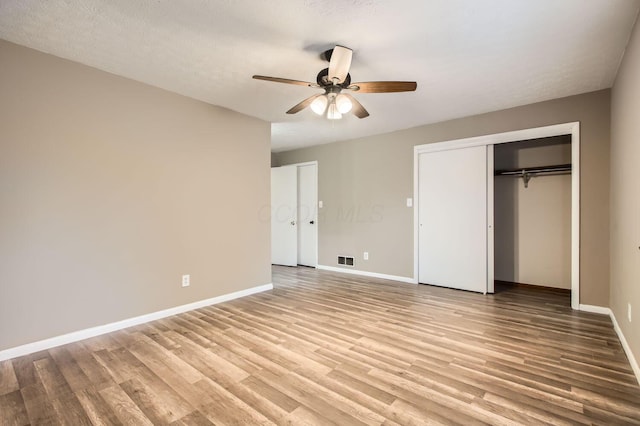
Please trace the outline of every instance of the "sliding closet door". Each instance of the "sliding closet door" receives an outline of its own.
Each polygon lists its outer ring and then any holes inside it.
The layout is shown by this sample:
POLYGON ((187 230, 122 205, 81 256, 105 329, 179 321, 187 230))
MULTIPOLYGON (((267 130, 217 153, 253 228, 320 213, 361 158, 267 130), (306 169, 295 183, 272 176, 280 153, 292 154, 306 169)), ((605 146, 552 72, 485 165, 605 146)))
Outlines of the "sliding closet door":
POLYGON ((475 147, 423 153, 419 157, 419 282, 429 284, 486 293, 487 286, 487 146, 475 147))

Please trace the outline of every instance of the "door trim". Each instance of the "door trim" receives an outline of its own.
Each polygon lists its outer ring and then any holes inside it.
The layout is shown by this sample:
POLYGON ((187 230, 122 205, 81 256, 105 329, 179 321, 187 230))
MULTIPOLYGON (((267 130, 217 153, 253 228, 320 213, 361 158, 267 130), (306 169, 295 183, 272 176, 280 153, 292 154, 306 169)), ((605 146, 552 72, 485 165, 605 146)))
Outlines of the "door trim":
POLYGON ((414 146, 414 273, 413 282, 418 284, 419 270, 419 219, 417 210, 419 205, 419 183, 418 168, 419 155, 423 153, 485 145, 484 146, 548 137, 571 134, 572 166, 571 184, 572 188, 571 229, 571 305, 573 309, 579 310, 580 272, 580 122, 575 122, 559 124, 486 135, 438 142, 414 146))
POLYGON ((494 293, 495 289, 494 283, 495 273, 495 263, 494 216, 494 185, 489 185, 488 183, 494 181, 494 145, 487 145, 486 154, 487 173, 486 177, 487 187, 487 210, 486 214, 487 222, 487 284, 485 293, 494 293))

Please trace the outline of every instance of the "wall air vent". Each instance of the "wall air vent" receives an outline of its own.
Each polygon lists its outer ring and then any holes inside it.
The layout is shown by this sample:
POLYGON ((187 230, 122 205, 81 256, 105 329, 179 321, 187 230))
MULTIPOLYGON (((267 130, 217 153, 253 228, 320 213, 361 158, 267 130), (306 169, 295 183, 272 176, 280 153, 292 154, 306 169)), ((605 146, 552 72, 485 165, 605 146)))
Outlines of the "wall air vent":
POLYGON ((349 266, 354 266, 354 257, 350 256, 338 256, 338 265, 349 266))

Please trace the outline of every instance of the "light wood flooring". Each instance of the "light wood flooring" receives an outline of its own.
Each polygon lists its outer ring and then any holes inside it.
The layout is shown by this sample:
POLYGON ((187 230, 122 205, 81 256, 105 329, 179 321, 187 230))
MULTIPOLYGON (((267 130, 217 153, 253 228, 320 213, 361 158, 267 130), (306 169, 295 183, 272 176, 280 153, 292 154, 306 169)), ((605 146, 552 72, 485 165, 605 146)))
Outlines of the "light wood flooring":
POLYGON ((567 294, 523 288, 502 291, 488 296, 428 286, 419 286, 299 268, 274 267, 274 290, 0 363, 0 424, 165 424, 184 425, 229 424, 463 424, 513 425, 518 424, 640 424, 640 389, 607 316, 571 311, 567 294))

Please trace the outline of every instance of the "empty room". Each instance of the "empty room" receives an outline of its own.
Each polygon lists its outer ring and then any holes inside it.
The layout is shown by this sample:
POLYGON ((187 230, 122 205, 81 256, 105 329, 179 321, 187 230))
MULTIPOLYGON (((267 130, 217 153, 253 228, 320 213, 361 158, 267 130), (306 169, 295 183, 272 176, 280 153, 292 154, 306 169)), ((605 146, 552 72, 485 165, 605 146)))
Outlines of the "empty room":
POLYGON ((201 1, 4 0, 0 2, 0 425, 181 425, 254 424, 421 425, 640 424, 640 174, 640 0, 585 0, 201 1))

